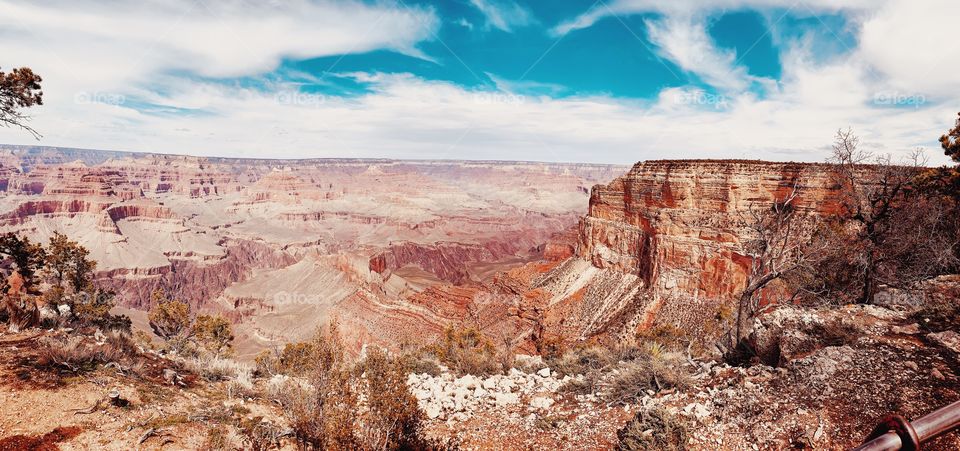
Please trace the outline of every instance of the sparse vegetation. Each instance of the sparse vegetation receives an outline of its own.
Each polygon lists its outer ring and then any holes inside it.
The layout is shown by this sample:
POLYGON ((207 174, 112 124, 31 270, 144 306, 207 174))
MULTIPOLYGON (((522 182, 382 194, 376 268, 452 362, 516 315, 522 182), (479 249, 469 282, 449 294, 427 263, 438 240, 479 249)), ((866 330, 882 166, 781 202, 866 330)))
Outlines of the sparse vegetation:
POLYGON ((297 441, 303 447, 310 449, 355 449, 358 444, 353 428, 356 419, 357 399, 352 387, 351 371, 345 359, 345 351, 338 330, 337 322, 332 322, 326 331, 319 331, 313 341, 315 366, 309 377, 310 387, 287 385, 291 390, 283 394, 281 401, 287 413, 297 441))
POLYGON ((870 304, 881 285, 909 288, 918 282, 956 269, 958 264, 957 253, 957 235, 956 206, 940 194, 929 178, 930 171, 922 169, 924 162, 919 153, 907 162, 897 163, 887 156, 878 156, 862 149, 858 137, 848 130, 838 132, 833 148, 833 178, 838 197, 836 215, 827 218, 816 234, 817 240, 826 243, 811 267, 812 271, 803 290, 829 301, 852 301, 870 304))
POLYGON ((167 298, 163 292, 158 290, 153 293, 154 304, 148 315, 149 324, 154 333, 166 342, 170 349, 176 352, 194 355, 203 352, 211 354, 215 356, 228 355, 232 348, 233 335, 231 323, 222 316, 201 314, 191 320, 189 305, 182 301, 167 298))
POLYGON ((227 354, 231 351, 234 338, 231 323, 226 319, 219 315, 198 315, 194 321, 192 328, 192 335, 196 343, 206 351, 218 356, 227 354))
POLYGON ((148 314, 149 324, 155 335, 168 342, 175 342, 185 337, 190 328, 190 312, 189 305, 183 301, 168 299, 162 290, 155 290, 152 296, 154 303, 148 314))
POLYGON ((680 451, 685 450, 688 438, 686 426, 677 418, 660 408, 642 409, 621 429, 617 433, 619 441, 617 449, 623 451, 640 451, 649 450, 680 451))
POLYGON ((21 110, 43 104, 43 94, 41 87, 42 78, 27 67, 15 68, 8 74, 0 70, 0 125, 18 127, 28 132, 38 139, 40 138, 39 133, 25 123, 31 119, 21 110))
POLYGON ((668 351, 658 344, 649 344, 637 358, 618 364, 609 380, 605 381, 602 390, 604 397, 610 404, 621 405, 637 403, 651 391, 656 392, 667 389, 683 387, 689 385, 689 376, 684 367, 684 359, 680 354, 668 351))
POLYGON ((549 358, 545 360, 548 366, 562 376, 567 375, 573 376, 580 375, 586 375, 592 372, 597 371, 616 363, 615 357, 611 351, 603 347, 594 345, 596 346, 579 346, 565 352, 561 355, 553 358, 549 358))
POLYGON ((423 415, 418 406, 417 400, 409 391, 406 385, 407 374, 406 367, 401 359, 389 357, 382 349, 374 348, 368 349, 367 356, 355 371, 362 372, 360 379, 361 395, 366 408, 360 418, 360 427, 358 433, 359 442, 364 449, 374 450, 389 449, 423 449, 427 446, 422 441, 420 428, 423 415))
POLYGON ((287 343, 281 351, 271 350, 264 350, 255 357, 255 362, 258 373, 264 375, 271 375, 282 374, 294 376, 305 376, 310 373, 313 366, 312 360, 315 350, 312 342, 298 342, 294 343, 287 343))
POLYGON ((457 374, 487 375, 496 373, 500 373, 504 371, 503 359, 498 353, 492 341, 476 329, 472 328, 464 328, 449 326, 444 332, 439 342, 433 345, 431 349, 441 363, 457 374))
POLYGON ((56 337, 45 337, 40 341, 41 347, 40 357, 36 364, 41 367, 49 367, 77 374, 91 371, 102 365, 113 364, 118 371, 128 371, 138 369, 140 364, 136 347, 126 332, 114 331, 105 336, 102 343, 92 342, 82 336, 56 337))

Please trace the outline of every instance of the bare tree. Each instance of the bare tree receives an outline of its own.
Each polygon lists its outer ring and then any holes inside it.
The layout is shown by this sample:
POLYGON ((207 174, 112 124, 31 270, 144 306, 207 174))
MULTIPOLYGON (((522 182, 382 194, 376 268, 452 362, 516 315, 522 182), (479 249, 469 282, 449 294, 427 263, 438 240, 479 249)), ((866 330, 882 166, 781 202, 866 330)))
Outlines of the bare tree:
POLYGON ((912 183, 924 163, 919 153, 911 154, 912 160, 897 165, 889 155, 875 155, 861 149, 858 137, 850 129, 837 131, 831 159, 833 181, 837 192, 839 225, 836 230, 853 232, 845 252, 853 257, 851 261, 857 287, 853 287, 859 293, 857 300, 861 303, 870 303, 881 281, 896 270, 896 262, 889 251, 895 237, 903 238, 897 232, 902 212, 913 196, 912 183))
POLYGON ((745 221, 753 237, 745 243, 745 253, 752 261, 745 288, 741 292, 738 300, 735 327, 734 346, 741 342, 746 332, 744 324, 756 315, 759 309, 759 292, 773 282, 788 277, 797 272, 808 268, 810 264, 810 256, 818 251, 811 248, 811 242, 808 238, 810 227, 805 218, 797 210, 796 202, 799 192, 799 176, 792 181, 789 193, 766 208, 758 208, 751 206, 748 217, 745 221))
POLYGON ((41 77, 33 72, 30 68, 14 68, 10 73, 0 72, 0 125, 20 127, 30 133, 36 138, 40 139, 40 134, 32 128, 26 124, 30 117, 23 113, 22 109, 42 104, 41 77))

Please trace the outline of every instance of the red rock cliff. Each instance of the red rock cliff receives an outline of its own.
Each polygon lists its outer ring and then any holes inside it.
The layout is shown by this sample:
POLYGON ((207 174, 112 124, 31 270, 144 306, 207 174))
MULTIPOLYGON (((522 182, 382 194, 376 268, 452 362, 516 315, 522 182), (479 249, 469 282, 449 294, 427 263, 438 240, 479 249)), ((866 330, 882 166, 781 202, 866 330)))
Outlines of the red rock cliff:
POLYGON ((597 185, 592 190, 588 214, 580 222, 577 255, 599 268, 610 268, 638 276, 656 293, 670 292, 709 298, 722 298, 735 295, 744 285, 751 260, 742 254, 742 242, 750 235, 743 222, 749 217, 749 209, 781 200, 797 186, 798 194, 795 205, 804 212, 818 214, 832 209, 827 166, 816 164, 743 161, 682 160, 678 161, 651 161, 638 163, 624 176, 607 185, 597 185))

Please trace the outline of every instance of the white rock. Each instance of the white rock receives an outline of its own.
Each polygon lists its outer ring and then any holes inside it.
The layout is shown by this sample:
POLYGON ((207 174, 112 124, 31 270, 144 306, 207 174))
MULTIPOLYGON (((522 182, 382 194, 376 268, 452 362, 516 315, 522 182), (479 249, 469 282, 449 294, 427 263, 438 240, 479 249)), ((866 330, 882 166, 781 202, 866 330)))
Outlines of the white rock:
POLYGON ((542 377, 547 378, 551 376, 551 372, 550 368, 543 368, 537 372, 537 376, 538 375, 542 377))
POLYGON ((475 398, 481 399, 489 395, 489 391, 480 386, 479 386, 474 389, 474 390, 473 394, 475 398))
POLYGON ((502 407, 509 405, 519 403, 519 397, 517 394, 509 393, 496 393, 495 396, 495 405, 502 407))
POLYGON ((543 409, 549 409, 553 405, 555 401, 551 397, 547 396, 536 396, 530 401, 530 405, 532 408, 543 409))
POLYGON ((440 406, 434 403, 430 403, 425 407, 425 412, 430 419, 435 419, 441 416, 441 410, 440 406))

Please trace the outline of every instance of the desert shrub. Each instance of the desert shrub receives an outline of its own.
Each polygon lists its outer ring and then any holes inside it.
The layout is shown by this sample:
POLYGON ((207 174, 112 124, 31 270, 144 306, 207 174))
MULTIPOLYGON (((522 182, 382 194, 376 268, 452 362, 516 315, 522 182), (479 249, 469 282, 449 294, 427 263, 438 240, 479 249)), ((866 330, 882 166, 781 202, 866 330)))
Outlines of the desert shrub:
POLYGON ((189 305, 183 301, 167 299, 162 291, 156 290, 153 294, 154 305, 150 310, 148 316, 149 324, 154 333, 163 340, 170 341, 176 338, 184 336, 189 330, 191 322, 189 305))
POLYGON ((590 346, 581 346, 571 349, 556 357, 546 359, 547 366, 562 376, 568 375, 572 376, 579 375, 584 375, 596 370, 604 368, 616 362, 617 361, 613 353, 606 348, 596 345, 590 346))
POLYGON ((36 300, 33 296, 25 295, 6 295, 0 302, 0 321, 7 323, 11 331, 19 331, 31 327, 37 326, 40 322, 40 315, 36 300))
POLYGON ((287 343, 282 350, 265 350, 258 354, 254 359, 258 373, 264 375, 273 375, 282 374, 294 376, 305 376, 310 373, 313 367, 313 356, 315 352, 312 342, 298 342, 296 343, 287 343))
POLYGON ((441 375, 440 362, 433 352, 427 352, 420 350, 404 353, 400 360, 404 366, 407 373, 424 374, 428 374, 435 377, 441 375))
POLYGON ((636 337, 638 343, 658 343, 668 348, 676 350, 686 347, 691 341, 689 335, 683 330, 672 324, 658 324, 639 332, 636 337))
POLYGON ((298 444, 303 448, 314 449, 353 449, 358 446, 353 427, 356 417, 357 398, 351 387, 353 382, 349 366, 345 359, 344 346, 339 336, 337 323, 333 321, 326 330, 318 332, 312 343, 314 351, 313 355, 314 367, 309 376, 310 388, 290 386, 291 390, 284 397, 283 404, 298 444))
POLYGON ((144 349, 151 350, 156 349, 152 338, 150 334, 142 330, 137 330, 133 332, 133 338, 136 344, 144 349))
POLYGON ((226 429, 222 426, 213 426, 208 429, 206 437, 201 449, 212 451, 225 451, 231 449, 226 429))
POLYGON ((239 423, 238 428, 242 435, 245 448, 254 451, 262 451, 280 448, 280 439, 284 435, 282 430, 276 425, 258 416, 248 419, 243 420, 239 423))
POLYGON ((679 354, 667 351, 661 346, 652 344, 647 347, 645 355, 635 360, 620 363, 613 373, 604 383, 604 397, 612 404, 620 404, 624 405, 639 402, 646 394, 648 390, 657 391, 677 387, 683 387, 689 385, 689 376, 683 367, 683 359, 679 354))
POLYGON ((82 324, 86 324, 105 329, 129 331, 131 326, 131 321, 126 315, 113 315, 108 312, 115 306, 115 293, 108 290, 103 290, 96 288, 89 288, 87 292, 83 292, 76 296, 73 302, 73 312, 77 320, 82 324))
POLYGON ((407 373, 405 364, 399 359, 390 357, 379 348, 368 349, 366 357, 356 370, 362 373, 362 380, 360 384, 363 403, 366 408, 360 418, 360 427, 358 433, 359 442, 364 449, 376 450, 389 449, 424 449, 427 445, 422 442, 420 432, 423 415, 418 406, 417 400, 410 392, 406 384, 407 373))
POLYGON ((623 428, 617 431, 618 441, 617 449, 623 451, 636 451, 653 450, 676 451, 685 450, 688 438, 688 434, 685 425, 678 419, 659 407, 651 409, 641 409, 623 428))
POLYGON ((266 396, 271 400, 279 403, 284 406, 291 405, 301 399, 314 398, 312 393, 313 388, 304 380, 283 375, 275 375, 267 381, 265 389, 266 396))
POLYGON ((132 357, 139 354, 139 350, 137 345, 130 333, 115 330, 111 330, 105 336, 105 342, 109 348, 112 348, 119 352, 123 357, 132 357))
POLYGON ((231 351, 232 345, 234 338, 231 325, 229 321, 220 315, 198 315, 195 320, 192 330, 192 335, 196 343, 203 349, 216 355, 227 354, 231 351))
POLYGON ((54 367, 76 373, 91 371, 104 364, 112 364, 122 371, 127 371, 138 368, 138 351, 128 334, 114 331, 105 336, 102 344, 90 342, 83 336, 77 336, 59 338, 49 337, 42 338, 40 342, 40 356, 37 363, 43 367, 54 367))
POLYGON ((525 373, 530 374, 534 373, 544 368, 548 367, 548 365, 541 356, 531 356, 520 354, 515 357, 513 367, 525 373))
POLYGON ((253 369, 247 364, 241 363, 234 360, 214 355, 206 354, 201 354, 196 357, 185 359, 184 364, 187 369, 205 379, 212 382, 244 378, 249 380, 253 369))
POLYGON ((431 348, 441 363, 449 368, 457 374, 488 375, 496 373, 501 373, 504 369, 501 356, 499 356, 492 342, 480 332, 474 328, 462 328, 450 326, 444 331, 442 338, 431 348))
POLYGON ((80 335, 68 338, 45 338, 40 341, 41 347, 40 357, 38 363, 43 366, 54 366, 68 369, 74 373, 93 370, 98 364, 103 363, 102 354, 99 350, 86 345, 80 335))
POLYGON ((250 371, 248 367, 244 370, 238 371, 235 378, 231 379, 226 385, 228 398, 254 398, 257 394, 252 377, 252 371, 250 371))

